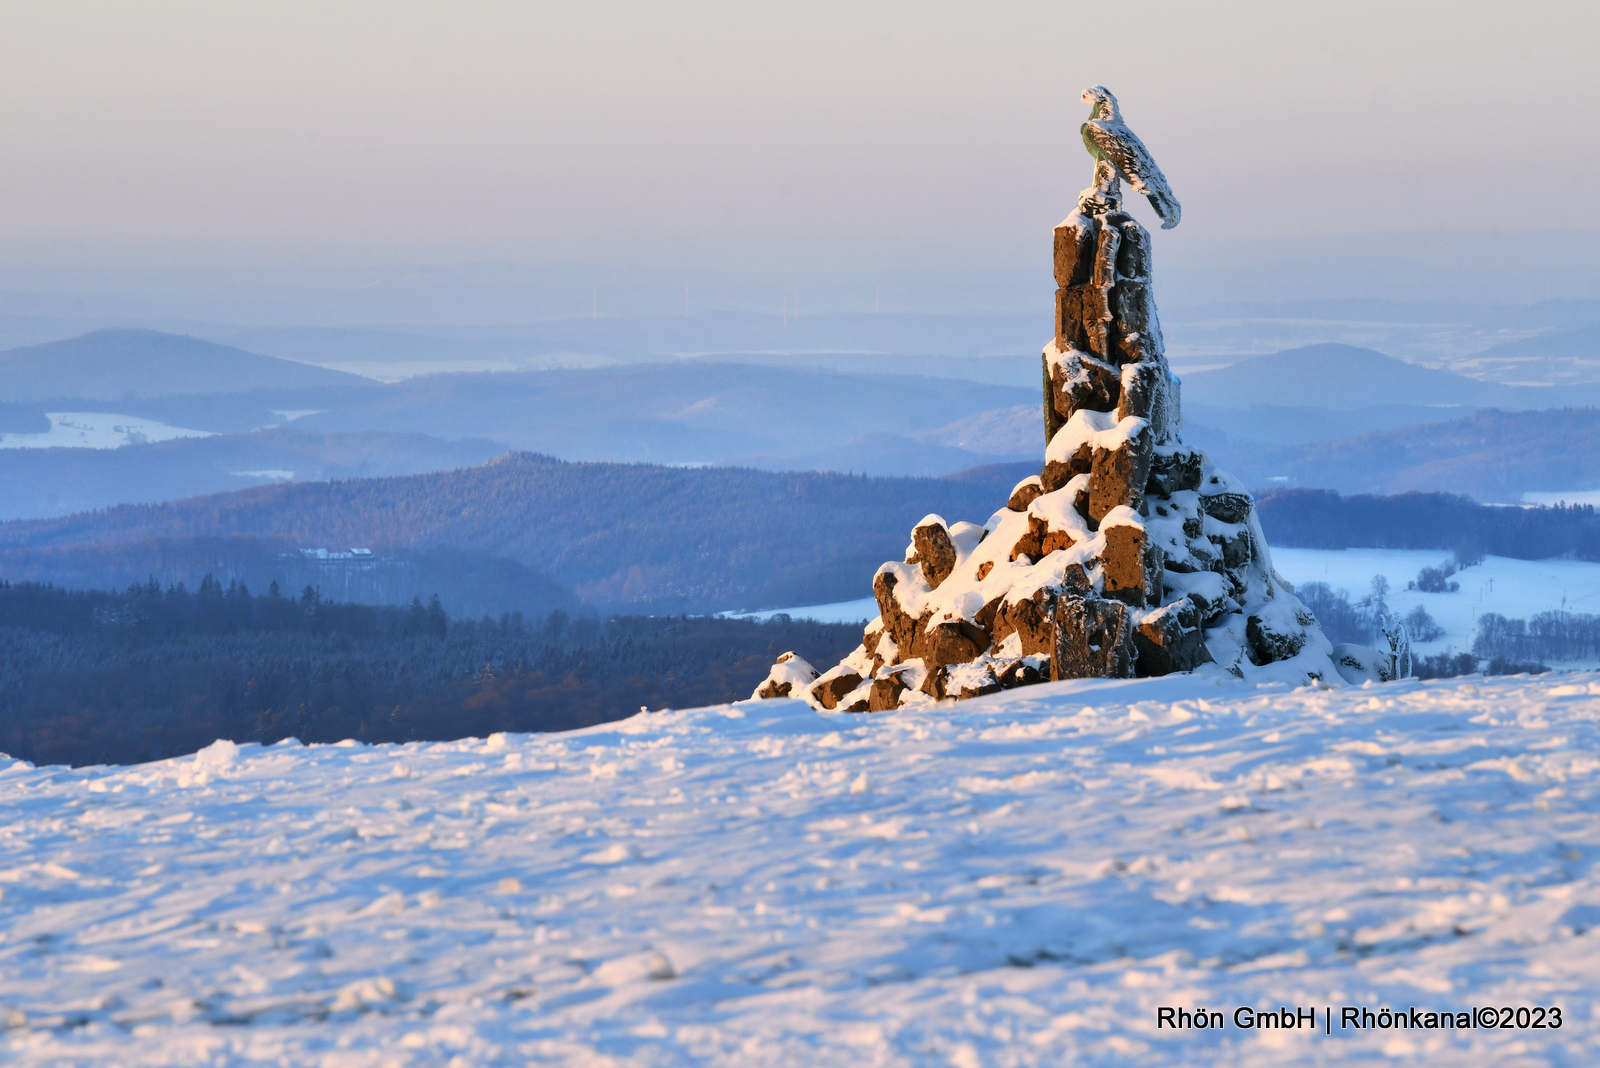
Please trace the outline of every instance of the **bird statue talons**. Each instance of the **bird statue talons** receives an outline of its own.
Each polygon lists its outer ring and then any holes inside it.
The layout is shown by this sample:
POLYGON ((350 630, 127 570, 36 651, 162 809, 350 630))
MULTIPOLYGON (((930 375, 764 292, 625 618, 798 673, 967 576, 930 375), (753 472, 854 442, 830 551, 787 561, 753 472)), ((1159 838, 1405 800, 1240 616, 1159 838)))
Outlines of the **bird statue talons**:
POLYGON ((1090 216, 1101 216, 1122 210, 1122 200, 1119 192, 1095 186, 1086 189, 1081 192, 1078 199, 1078 208, 1082 214, 1090 216))

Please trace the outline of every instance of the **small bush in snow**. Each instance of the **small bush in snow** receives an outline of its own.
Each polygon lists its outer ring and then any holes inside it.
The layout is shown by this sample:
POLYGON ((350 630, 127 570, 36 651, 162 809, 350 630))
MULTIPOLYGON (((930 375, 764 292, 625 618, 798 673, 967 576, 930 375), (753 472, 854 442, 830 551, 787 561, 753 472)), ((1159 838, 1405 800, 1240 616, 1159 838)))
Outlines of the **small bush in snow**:
POLYGON ((1417 605, 1406 616, 1404 622, 1412 639, 1419 642, 1427 642, 1436 640, 1445 634, 1445 630, 1426 610, 1422 605, 1417 605))
POLYGON ((1408 584, 1408 589, 1414 589, 1422 592, 1439 593, 1455 592, 1459 590, 1459 583, 1447 580, 1458 571, 1454 561, 1447 561, 1438 567, 1423 567, 1419 572, 1417 578, 1408 584))
POLYGON ((1414 667, 1414 677, 1421 679, 1454 677, 1476 673, 1478 669, 1478 659, 1469 653, 1458 653, 1444 652, 1432 656, 1417 658, 1414 667))

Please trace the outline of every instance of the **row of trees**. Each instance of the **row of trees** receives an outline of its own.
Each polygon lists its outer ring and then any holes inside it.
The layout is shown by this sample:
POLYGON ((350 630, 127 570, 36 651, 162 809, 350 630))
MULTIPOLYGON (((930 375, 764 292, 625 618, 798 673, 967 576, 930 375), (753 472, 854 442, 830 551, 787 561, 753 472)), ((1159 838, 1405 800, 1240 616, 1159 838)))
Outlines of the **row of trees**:
MULTIPOLYGON (((1307 583, 1297 589, 1297 596, 1316 616, 1324 634, 1332 641, 1371 645, 1380 643, 1386 624, 1393 616, 1387 602, 1389 583, 1383 575, 1373 576, 1369 594, 1353 603, 1345 590, 1334 590, 1326 583, 1307 583)), ((1417 605, 1402 619, 1412 640, 1423 642, 1435 640, 1444 634, 1444 630, 1422 605, 1417 605)))
POLYGON ((285 597, 274 581, 263 596, 253 596, 245 584, 231 580, 226 588, 209 573, 192 593, 182 582, 164 588, 153 579, 122 591, 68 590, 46 585, 0 581, 0 626, 62 634, 95 634, 99 639, 127 645, 181 635, 219 636, 248 631, 273 633, 332 634, 361 639, 446 635, 450 622, 436 594, 425 605, 418 596, 408 608, 325 601, 317 588, 306 585, 298 597, 285 597))
POLYGON ((1515 508, 1483 506, 1464 496, 1439 493, 1411 493, 1382 497, 1361 495, 1344 497, 1330 490, 1285 489, 1266 492, 1256 499, 1268 543, 1296 547, 1339 549, 1356 547, 1461 550, 1468 559, 1485 553, 1519 559, 1543 559, 1564 556, 1600 561, 1600 518, 1592 505, 1515 508))
POLYGON ((204 581, 197 591, 148 584, 113 593, 64 590, 27 584, 0 585, 0 751, 37 763, 132 763, 192 752, 218 738, 269 743, 292 736, 308 742, 440 740, 502 731, 564 730, 620 718, 644 708, 686 707, 747 698, 778 653, 791 648, 822 663, 840 659, 861 640, 859 627, 776 619, 767 623, 700 617, 571 617, 560 611, 532 621, 517 615, 452 621, 435 602, 379 608, 325 601, 312 589, 293 597, 204 581))
POLYGON ((1472 649, 1475 656, 1522 662, 1570 662, 1600 659, 1600 615, 1551 611, 1538 614, 1527 620, 1511 619, 1496 613, 1487 613, 1480 618, 1472 649))

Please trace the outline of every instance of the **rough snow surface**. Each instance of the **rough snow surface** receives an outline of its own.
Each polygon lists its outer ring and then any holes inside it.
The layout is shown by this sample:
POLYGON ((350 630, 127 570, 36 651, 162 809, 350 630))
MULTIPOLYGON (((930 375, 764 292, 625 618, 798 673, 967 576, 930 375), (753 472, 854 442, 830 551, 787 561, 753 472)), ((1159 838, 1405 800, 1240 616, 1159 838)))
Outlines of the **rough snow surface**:
POLYGON ((34 768, 0 759, 0 1060, 9 1065, 530 1065, 974 1065, 1284 1064, 1589 1065, 1600 1062, 1600 674, 1319 689, 1180 678, 1045 684, 930 711, 823 715, 792 699, 650 714, 580 732, 401 746, 215 745, 190 758, 124 768, 34 768), (1466 1011, 1479 1006, 1561 1006, 1560 1031, 1245 1031, 1232 1026, 1232 1010, 1287 1005, 1466 1011), (1223 1030, 1156 1030, 1161 1005, 1227 1012, 1223 1030))

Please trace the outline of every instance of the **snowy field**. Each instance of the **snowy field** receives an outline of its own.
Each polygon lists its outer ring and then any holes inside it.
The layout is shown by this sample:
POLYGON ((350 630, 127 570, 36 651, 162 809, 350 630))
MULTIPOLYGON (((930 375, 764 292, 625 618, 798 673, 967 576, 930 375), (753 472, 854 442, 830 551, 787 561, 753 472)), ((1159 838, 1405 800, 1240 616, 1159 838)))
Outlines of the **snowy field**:
POLYGON ((88 412, 46 412, 51 425, 49 431, 31 434, 0 434, 0 448, 84 448, 111 449, 130 444, 159 442, 177 438, 213 436, 211 432, 171 426, 158 421, 114 413, 88 412))
POLYGON ((213 746, 194 757, 128 768, 38 769, 0 759, 0 1061, 8 1065, 800 1065, 1282 1065, 1346 1063, 1581 1066, 1600 1062, 1600 674, 1568 674, 1298 691, 1193 677, 1042 685, 933 711, 827 715, 788 699, 647 715, 581 732, 402 746, 213 746), (1561 1009, 1560 1030, 1246 1030, 1234 1025, 1235 1008, 1467 1011, 1482 1007, 1561 1009), (1156 1030, 1162 1006, 1224 1012, 1222 1029, 1156 1030))
POLYGON ((1373 575, 1383 574, 1390 582, 1389 606, 1403 615, 1420 603, 1447 633, 1435 642, 1416 644, 1420 654, 1470 650, 1479 616, 1492 611, 1510 618, 1527 619, 1540 612, 1565 610, 1600 615, 1600 563, 1560 559, 1529 561, 1492 556, 1450 578, 1461 586, 1457 593, 1425 593, 1403 589, 1424 566, 1438 566, 1452 557, 1443 550, 1392 550, 1370 549, 1322 550, 1272 548, 1274 567, 1294 585, 1323 581, 1335 590, 1346 589, 1354 601, 1368 594, 1373 575))
MULTIPOLYGON (((1403 615, 1420 603, 1447 632, 1436 641, 1416 644, 1418 654, 1470 651, 1479 615, 1493 611, 1509 618, 1527 619, 1540 612, 1561 610, 1600 615, 1600 563, 1570 560, 1524 561, 1490 555, 1483 563, 1451 576, 1461 587, 1456 593, 1423 593, 1403 588, 1426 566, 1437 566, 1451 558, 1449 551, 1361 549, 1331 550, 1272 548, 1276 570, 1297 587, 1310 582, 1324 582, 1336 590, 1345 589, 1355 601, 1367 595, 1374 575, 1384 575, 1390 583, 1389 606, 1403 615)), ((853 601, 782 609, 791 616, 827 622, 865 622, 879 613, 874 599, 867 598, 853 601)), ((742 614, 762 620, 776 614, 777 610, 742 614)))
POLYGON ((850 601, 744 613, 724 613, 730 617, 766 620, 780 613, 787 614, 796 619, 808 619, 826 623, 865 623, 879 614, 879 609, 874 598, 869 597, 850 601))

